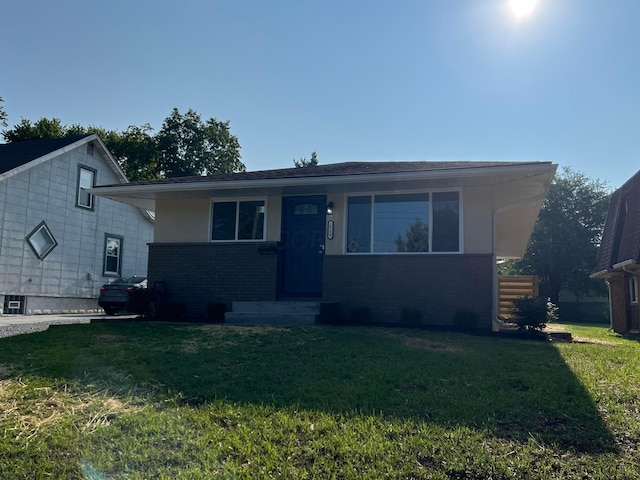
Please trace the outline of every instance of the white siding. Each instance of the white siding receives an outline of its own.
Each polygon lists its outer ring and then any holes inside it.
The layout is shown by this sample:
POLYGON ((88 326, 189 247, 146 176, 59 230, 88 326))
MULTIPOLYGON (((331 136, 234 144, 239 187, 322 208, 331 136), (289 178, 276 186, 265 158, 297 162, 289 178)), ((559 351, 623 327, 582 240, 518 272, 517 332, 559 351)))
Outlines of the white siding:
MULTIPOLYGON (((111 280, 102 275, 105 233, 123 236, 122 263, 122 275, 145 275, 147 270, 148 243, 152 241, 153 226, 137 208, 103 198, 95 198, 95 209, 91 211, 76 206, 78 164, 97 169, 96 184, 112 184, 121 182, 95 148, 95 155, 87 155, 87 144, 82 144, 77 148, 8 178, 0 183, 0 299, 5 295, 26 295, 28 308, 32 307, 29 297, 68 297, 70 302, 52 301, 57 307, 53 310, 60 310, 62 305, 73 304, 72 299, 85 299, 82 304, 87 305, 86 299, 96 299, 101 285, 111 280), (58 244, 44 260, 39 260, 24 239, 44 219, 58 244)), ((45 308, 46 301, 41 298, 32 304, 45 308)))

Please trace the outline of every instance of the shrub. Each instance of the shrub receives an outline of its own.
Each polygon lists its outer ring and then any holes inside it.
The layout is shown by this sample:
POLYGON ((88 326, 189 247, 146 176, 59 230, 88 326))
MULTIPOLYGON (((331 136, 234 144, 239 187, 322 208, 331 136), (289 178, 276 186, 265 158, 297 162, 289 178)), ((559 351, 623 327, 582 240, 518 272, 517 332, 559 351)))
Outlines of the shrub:
POLYGON ((453 321, 453 325, 463 330, 472 331, 477 329, 479 321, 477 313, 469 310, 457 310, 454 316, 453 321))
POLYGON ((151 304, 153 296, 153 292, 149 289, 141 288, 134 288, 128 291, 128 310, 132 313, 142 316, 150 316, 152 308, 151 309, 151 304))
POLYGON ((340 305, 337 303, 325 302, 320 303, 320 311, 318 315, 316 315, 316 323, 330 325, 336 325, 340 323, 340 305))
POLYGON ((401 312, 400 324, 407 326, 416 326, 422 324, 422 313, 420 310, 411 308, 404 308, 401 312))
POLYGON ((526 296, 513 300, 512 310, 513 316, 511 321, 519 326, 521 330, 540 330, 544 329, 547 323, 557 320, 557 308, 548 298, 542 297, 537 297, 526 296))
POLYGON ((158 317, 163 319, 170 320, 177 320, 181 318, 184 314, 186 312, 186 308, 185 304, 177 302, 167 302, 162 305, 158 312, 158 317))
POLYGON ((366 307, 353 307, 349 314, 349 322, 357 325, 370 323, 372 318, 372 314, 370 308, 366 307))
POLYGON ((207 321, 211 323, 223 323, 224 321, 225 314, 228 310, 226 303, 209 303, 207 306, 206 317, 207 321))

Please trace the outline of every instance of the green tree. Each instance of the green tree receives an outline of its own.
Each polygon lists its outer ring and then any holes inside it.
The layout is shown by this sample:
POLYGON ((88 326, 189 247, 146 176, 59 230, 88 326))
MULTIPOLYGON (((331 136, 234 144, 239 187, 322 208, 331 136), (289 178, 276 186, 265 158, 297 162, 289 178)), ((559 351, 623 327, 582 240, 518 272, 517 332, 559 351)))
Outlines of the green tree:
POLYGON ((2 97, 0 97, 0 125, 5 127, 8 126, 8 122, 7 124, 8 119, 6 111, 5 111, 3 106, 1 105, 4 101, 2 97))
POLYGON ((129 180, 134 181, 157 179, 166 176, 200 175, 208 173, 244 171, 245 167, 240 161, 240 146, 238 140, 229 130, 229 122, 220 122, 212 118, 203 123, 197 113, 192 110, 181 116, 176 108, 164 122, 162 130, 153 136, 153 129, 148 123, 141 126, 130 126, 123 132, 108 130, 98 126, 83 126, 76 123, 65 127, 58 118, 48 119, 43 117, 34 123, 24 118, 11 129, 1 132, 6 142, 13 142, 36 139, 57 138, 72 135, 98 134, 121 167, 129 180))
POLYGON ((314 150, 311 154, 311 158, 307 161, 306 157, 301 158, 298 160, 294 159, 293 161, 296 168, 306 167, 310 166, 314 166, 318 165, 318 160, 317 155, 315 151, 314 150))
POLYGON ((427 252, 429 249, 429 229, 428 225, 424 223, 420 217, 416 217, 415 221, 410 224, 406 231, 406 241, 399 232, 395 240, 397 252, 427 252))
POLYGON ((156 136, 157 147, 159 152, 159 168, 164 177, 175 177, 244 171, 245 167, 240 160, 240 146, 237 138, 229 132, 229 122, 222 122, 212 118, 202 123, 201 116, 190 108, 185 114, 180 114, 178 109, 174 108, 170 116, 166 118, 160 130, 156 136))
POLYGON ((101 138, 105 138, 105 143, 125 172, 129 181, 134 181, 151 180, 161 178, 161 173, 159 167, 159 154, 154 136, 150 132, 154 129, 148 124, 140 126, 129 126, 123 133, 108 132, 105 137, 101 135, 101 138))
POLYGON ((43 117, 34 123, 29 120, 24 118, 17 124, 12 129, 3 131, 3 137, 8 142, 14 142, 37 139, 59 138, 67 135, 66 129, 61 123, 60 119, 56 118, 50 119, 43 117))
POLYGON ((584 174, 565 167, 561 174, 556 175, 539 215, 524 257, 521 261, 507 264, 502 268, 502 272, 513 274, 536 274, 540 279, 540 295, 550 298, 554 305, 558 303, 560 290, 565 288, 580 297, 593 293, 598 294, 603 293, 603 283, 589 278, 594 266, 608 207, 609 193, 606 183, 591 179, 584 174))

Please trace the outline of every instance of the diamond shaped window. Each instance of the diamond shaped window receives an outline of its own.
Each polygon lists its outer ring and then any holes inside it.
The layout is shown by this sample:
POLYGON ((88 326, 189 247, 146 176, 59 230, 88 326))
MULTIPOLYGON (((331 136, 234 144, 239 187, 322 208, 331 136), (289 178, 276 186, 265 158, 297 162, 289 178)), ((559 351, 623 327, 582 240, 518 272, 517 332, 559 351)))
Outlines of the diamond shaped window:
POLYGON ((26 238, 29 245, 38 258, 42 261, 57 245, 57 243, 51 232, 43 220, 26 238))

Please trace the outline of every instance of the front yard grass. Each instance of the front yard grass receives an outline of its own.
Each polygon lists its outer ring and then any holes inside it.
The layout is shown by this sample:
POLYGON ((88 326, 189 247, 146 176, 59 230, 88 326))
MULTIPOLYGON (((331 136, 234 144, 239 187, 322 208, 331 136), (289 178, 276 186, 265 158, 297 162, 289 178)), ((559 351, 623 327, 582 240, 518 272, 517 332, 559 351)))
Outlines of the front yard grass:
POLYGON ((59 326, 40 333, 0 339, 0 478, 142 479, 153 478, 275 478, 576 479, 581 478, 630 479, 640 477, 640 342, 615 335, 603 327, 567 327, 580 343, 554 344, 540 341, 407 329, 311 326, 299 327, 241 327, 147 322, 59 326))

